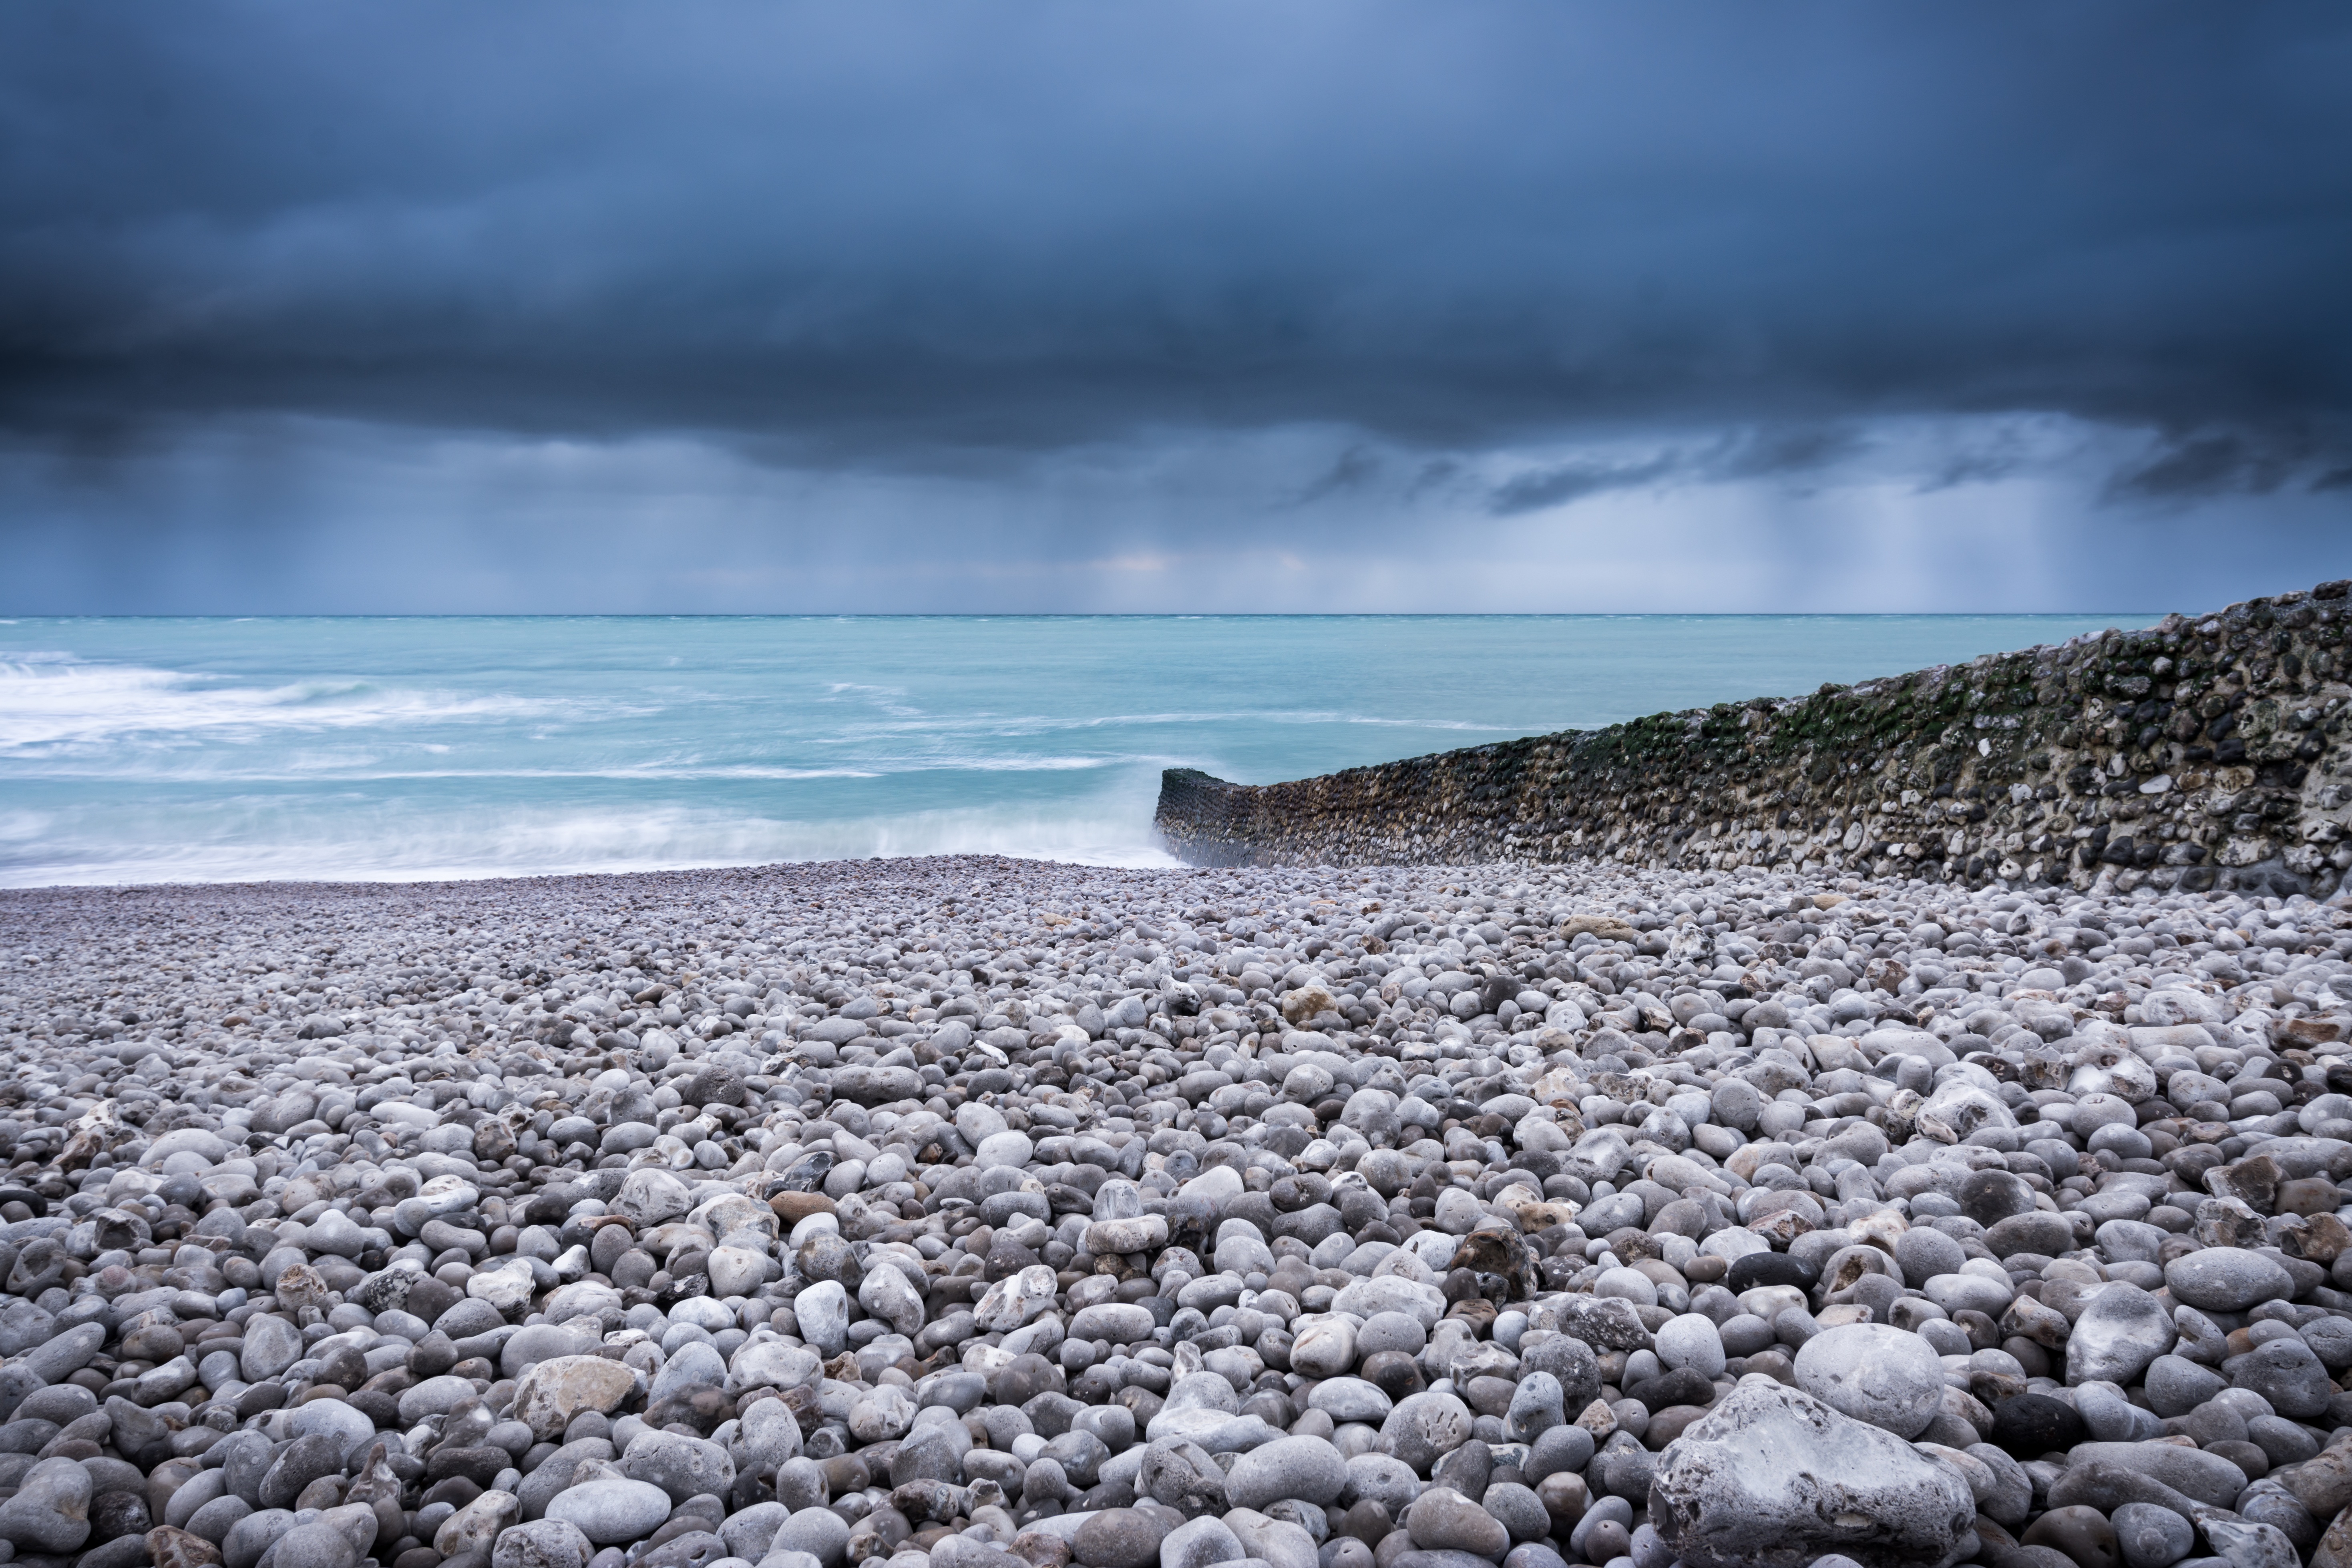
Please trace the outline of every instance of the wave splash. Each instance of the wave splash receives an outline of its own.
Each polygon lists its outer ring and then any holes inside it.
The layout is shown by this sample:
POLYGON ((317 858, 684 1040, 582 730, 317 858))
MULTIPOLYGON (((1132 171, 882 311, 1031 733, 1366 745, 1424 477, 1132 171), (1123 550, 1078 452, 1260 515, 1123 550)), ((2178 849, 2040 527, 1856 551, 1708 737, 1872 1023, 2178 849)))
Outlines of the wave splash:
POLYGON ((33 810, 0 813, 0 885, 17 887, 253 881, 410 881, 640 872, 806 861, 975 854, 1132 868, 1178 866, 1148 828, 1139 835, 1129 813, 1079 817, 1000 806, 827 821, 798 821, 667 805, 649 810, 515 810, 483 819, 385 812, 270 824, 251 813, 215 822, 204 837, 126 840, 119 832, 77 832, 87 826, 33 810))
POLYGON ((0 756, 88 750, 122 742, 166 745, 194 742, 251 742, 271 732, 413 729, 436 725, 617 716, 628 709, 498 693, 478 694, 388 687, 360 679, 299 681, 274 687, 240 686, 190 671, 89 662, 65 653, 32 653, 0 663, 0 756))

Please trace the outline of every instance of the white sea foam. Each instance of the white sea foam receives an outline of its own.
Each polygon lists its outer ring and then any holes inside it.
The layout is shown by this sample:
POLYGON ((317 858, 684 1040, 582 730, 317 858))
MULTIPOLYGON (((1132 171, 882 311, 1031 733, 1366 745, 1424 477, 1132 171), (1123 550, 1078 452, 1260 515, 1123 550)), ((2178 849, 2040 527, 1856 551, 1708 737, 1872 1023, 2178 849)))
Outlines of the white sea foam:
POLYGON ((566 700, 401 689, 362 680, 307 680, 268 688, 228 684, 197 673, 88 662, 62 654, 36 654, 0 663, 0 754, 129 742, 167 745, 198 740, 257 738, 268 732, 405 727, 588 717, 629 710, 566 700))
POLYGON ((0 886, 98 885, 264 880, 402 881, 642 871, 834 859, 980 853, 1118 868, 1178 865, 1131 811, 1097 816, 993 806, 815 822, 740 816, 677 807, 646 812, 581 809, 421 817, 406 813, 367 813, 326 819, 257 820, 243 814, 213 823, 211 833, 141 842, 81 837, 71 822, 31 812, 0 815, 0 886))

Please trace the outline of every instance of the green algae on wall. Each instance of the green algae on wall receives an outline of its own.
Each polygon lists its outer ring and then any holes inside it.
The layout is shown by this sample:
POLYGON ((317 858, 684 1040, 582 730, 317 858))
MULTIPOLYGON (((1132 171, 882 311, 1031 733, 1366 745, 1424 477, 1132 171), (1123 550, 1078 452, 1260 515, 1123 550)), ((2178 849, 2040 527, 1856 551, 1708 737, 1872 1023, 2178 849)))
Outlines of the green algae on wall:
POLYGON ((2346 821, 2352 800, 2352 695, 2344 636, 2347 583, 2336 582, 2128 632, 2115 631, 1784 700, 1761 699, 1462 750, 1256 787, 1178 768, 1165 773, 1155 823, 1172 851, 1195 865, 1389 864, 1605 859, 1657 868, 1785 868, 1792 870, 1952 879, 2333 894, 2352 862, 2346 821))

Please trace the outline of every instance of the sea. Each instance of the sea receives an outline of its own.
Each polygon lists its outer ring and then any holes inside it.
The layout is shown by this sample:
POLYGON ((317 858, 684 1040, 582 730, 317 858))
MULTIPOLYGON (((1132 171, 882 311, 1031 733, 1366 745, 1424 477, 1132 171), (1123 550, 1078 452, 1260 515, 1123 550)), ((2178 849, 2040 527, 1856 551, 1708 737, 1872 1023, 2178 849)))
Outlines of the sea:
POLYGON ((742 865, 827 858, 986 853, 1134 868, 1174 864, 1150 827, 1161 769, 1181 765, 1253 784, 1759 695, 1784 695, 2155 620, 2155 616, 1205 616, 17 618, 0 622, 0 885, 444 879, 742 865))

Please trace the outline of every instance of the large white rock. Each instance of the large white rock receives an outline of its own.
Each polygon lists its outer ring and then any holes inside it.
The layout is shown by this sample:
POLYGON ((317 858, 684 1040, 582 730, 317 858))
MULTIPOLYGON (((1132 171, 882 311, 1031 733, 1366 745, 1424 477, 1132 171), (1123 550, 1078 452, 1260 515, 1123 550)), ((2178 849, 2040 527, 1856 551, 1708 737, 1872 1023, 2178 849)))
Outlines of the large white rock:
POLYGON ((1934 1460, 1884 1429, 1846 1416, 1804 1392, 1758 1377, 1745 1380, 1659 1456, 1649 1497, 1651 1523, 1686 1568, 1801 1568, 1826 1554, 1842 1553, 1868 1568, 1939 1568, 1952 1562, 1974 1521, 1977 1502, 1961 1471, 1934 1460))

